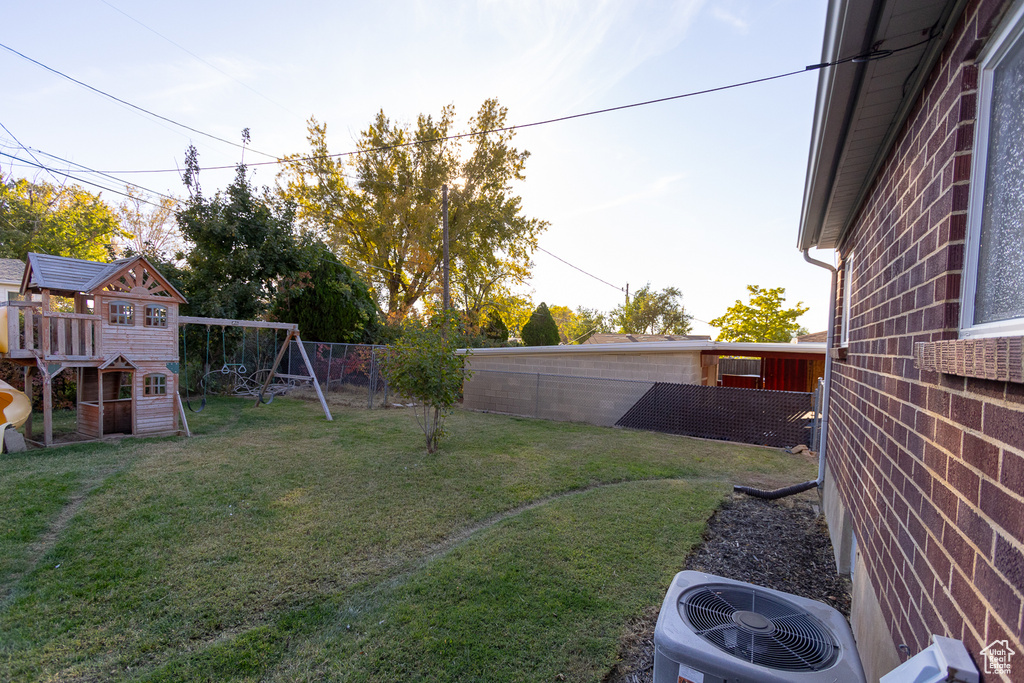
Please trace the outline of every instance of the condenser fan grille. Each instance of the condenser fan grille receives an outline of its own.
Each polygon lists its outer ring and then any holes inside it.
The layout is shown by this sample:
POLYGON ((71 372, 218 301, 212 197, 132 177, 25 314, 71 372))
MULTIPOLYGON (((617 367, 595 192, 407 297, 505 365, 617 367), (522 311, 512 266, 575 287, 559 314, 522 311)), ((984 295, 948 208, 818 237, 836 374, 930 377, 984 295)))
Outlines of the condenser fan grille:
POLYGON ((723 584, 708 584, 684 592, 679 599, 679 613, 696 634, 729 654, 754 664, 787 671, 818 671, 830 667, 838 658, 839 646, 835 639, 816 618, 795 605, 753 588, 723 584))

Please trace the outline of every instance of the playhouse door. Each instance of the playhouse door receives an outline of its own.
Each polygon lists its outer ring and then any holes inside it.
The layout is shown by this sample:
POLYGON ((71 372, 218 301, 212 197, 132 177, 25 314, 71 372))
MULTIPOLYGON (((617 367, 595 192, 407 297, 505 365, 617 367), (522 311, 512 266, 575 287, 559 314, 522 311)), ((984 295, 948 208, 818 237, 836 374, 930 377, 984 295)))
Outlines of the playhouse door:
POLYGON ((132 403, 131 399, 121 399, 115 401, 104 403, 104 419, 103 434, 132 434, 132 403))

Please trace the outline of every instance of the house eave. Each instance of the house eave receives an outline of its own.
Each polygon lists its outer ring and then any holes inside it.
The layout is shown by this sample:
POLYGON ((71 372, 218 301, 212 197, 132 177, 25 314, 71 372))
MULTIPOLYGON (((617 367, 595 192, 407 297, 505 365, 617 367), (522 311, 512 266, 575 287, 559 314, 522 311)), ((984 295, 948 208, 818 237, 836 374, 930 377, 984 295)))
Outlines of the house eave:
POLYGON ((822 63, 860 55, 873 57, 821 69, 819 82, 797 245, 798 249, 839 247, 870 190, 873 181, 894 144, 968 0, 830 0, 822 54, 822 63))

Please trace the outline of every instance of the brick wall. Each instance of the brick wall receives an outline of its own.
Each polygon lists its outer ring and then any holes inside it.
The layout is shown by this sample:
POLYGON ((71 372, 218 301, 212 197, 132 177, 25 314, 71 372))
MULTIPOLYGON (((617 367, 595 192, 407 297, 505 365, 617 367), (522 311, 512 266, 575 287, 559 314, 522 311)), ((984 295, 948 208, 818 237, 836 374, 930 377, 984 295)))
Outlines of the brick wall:
POLYGON ((854 526, 858 546, 894 644, 906 644, 913 654, 928 646, 932 633, 962 639, 983 672, 982 649, 992 641, 1006 639, 1019 655, 1018 673, 1024 673, 1022 626, 1024 587, 1024 384, 948 374, 915 365, 914 344, 956 340, 978 78, 972 61, 1008 3, 1003 0, 977 0, 969 4, 840 251, 853 256, 853 273, 841 273, 837 304, 836 339, 844 287, 852 286, 849 356, 834 362, 828 464, 854 526))

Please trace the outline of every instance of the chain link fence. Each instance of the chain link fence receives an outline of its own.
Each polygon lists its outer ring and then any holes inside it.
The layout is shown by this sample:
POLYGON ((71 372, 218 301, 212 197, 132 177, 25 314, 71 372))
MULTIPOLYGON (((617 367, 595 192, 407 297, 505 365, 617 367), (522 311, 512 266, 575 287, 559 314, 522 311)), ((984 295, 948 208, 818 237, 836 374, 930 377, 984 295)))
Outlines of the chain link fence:
POLYGON ((527 373, 474 369, 472 378, 464 384, 464 408, 561 421, 573 421, 605 426, 616 426, 778 447, 812 444, 812 432, 818 427, 815 393, 773 391, 537 373, 527 373))
MULTIPOLYGON (((302 341, 303 346, 312 366, 315 377, 325 395, 345 393, 354 396, 365 395, 368 409, 385 406, 388 399, 388 385, 382 371, 381 363, 386 347, 377 345, 312 342, 302 341)), ((279 369, 279 376, 287 379, 310 380, 309 373, 298 346, 299 342, 292 340, 279 369)))

